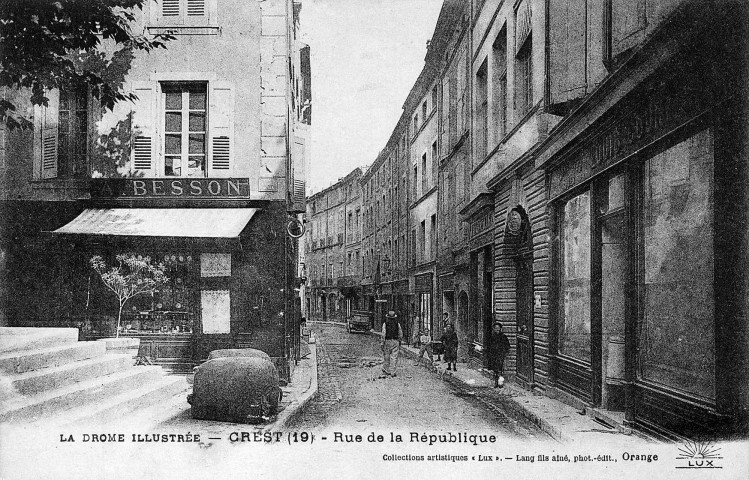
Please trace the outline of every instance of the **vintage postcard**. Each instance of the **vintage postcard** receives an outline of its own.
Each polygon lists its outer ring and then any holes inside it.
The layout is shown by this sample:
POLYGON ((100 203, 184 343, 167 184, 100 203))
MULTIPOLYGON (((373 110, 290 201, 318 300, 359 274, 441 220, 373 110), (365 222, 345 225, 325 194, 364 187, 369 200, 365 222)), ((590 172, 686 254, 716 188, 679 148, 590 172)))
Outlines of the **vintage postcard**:
POLYGON ((749 478, 749 4, 735 0, 3 0, 0 17, 0 479, 341 478, 749 478))

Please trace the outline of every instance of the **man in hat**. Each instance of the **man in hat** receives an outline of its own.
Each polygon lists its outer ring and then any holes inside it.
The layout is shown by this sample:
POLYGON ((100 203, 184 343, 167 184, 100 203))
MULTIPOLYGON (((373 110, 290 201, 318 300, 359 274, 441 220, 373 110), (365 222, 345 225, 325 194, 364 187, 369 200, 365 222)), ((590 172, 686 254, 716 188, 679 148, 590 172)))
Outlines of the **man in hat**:
POLYGON ((385 317, 385 321, 382 326, 382 335, 381 348, 383 352, 384 359, 383 363, 382 372, 379 378, 386 378, 390 376, 394 377, 397 376, 396 372, 398 355, 403 336, 402 330, 397 320, 397 316, 394 310, 390 310, 385 317))

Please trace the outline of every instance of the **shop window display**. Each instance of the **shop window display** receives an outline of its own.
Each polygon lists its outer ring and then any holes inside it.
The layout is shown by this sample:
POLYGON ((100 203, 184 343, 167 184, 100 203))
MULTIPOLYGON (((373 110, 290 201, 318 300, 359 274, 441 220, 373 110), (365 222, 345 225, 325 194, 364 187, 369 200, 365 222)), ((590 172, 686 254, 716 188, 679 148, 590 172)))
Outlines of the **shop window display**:
POLYGON ((193 333, 196 314, 200 305, 196 293, 198 289, 197 274, 197 263, 192 255, 180 254, 158 254, 153 257, 165 265, 165 272, 170 281, 152 295, 135 297, 129 301, 123 314, 122 327, 122 333, 154 333, 187 334, 193 333))
POLYGON ((561 230, 560 283, 561 291, 557 330, 558 336, 558 350, 560 354, 590 362, 591 323, 590 310, 590 255, 591 251, 590 238, 590 193, 585 192, 567 201, 561 214, 561 230))
POLYGON ((714 326, 713 177, 712 137, 709 130, 705 130, 648 160, 644 165, 643 206, 643 236, 644 270, 641 275, 644 288, 640 334, 640 376, 647 380, 709 399, 715 398, 714 326))

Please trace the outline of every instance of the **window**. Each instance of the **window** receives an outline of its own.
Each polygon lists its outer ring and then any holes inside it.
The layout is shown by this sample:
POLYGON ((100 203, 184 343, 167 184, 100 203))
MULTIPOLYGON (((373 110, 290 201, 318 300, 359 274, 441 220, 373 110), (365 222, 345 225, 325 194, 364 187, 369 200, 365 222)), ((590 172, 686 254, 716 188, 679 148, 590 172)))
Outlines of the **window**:
POLYGON ((533 104, 532 85, 532 34, 531 5, 529 0, 524 0, 518 7, 516 11, 515 46, 516 57, 515 66, 515 107, 517 114, 516 120, 518 120, 529 111, 533 104))
POLYGON ((641 216, 643 239, 641 247, 643 262, 640 277, 642 288, 642 314, 638 347, 640 354, 639 375, 647 380, 711 400, 715 399, 715 326, 714 200, 713 139, 710 130, 704 130, 646 161, 643 168, 642 212, 641 216))
POLYGON ((58 177, 73 177, 87 174, 89 113, 88 90, 86 86, 75 90, 60 90, 58 138, 58 177))
POLYGON ((558 346, 559 353, 590 363, 591 324, 590 309, 591 250, 590 239, 590 192, 585 192, 566 202, 561 213, 560 224, 560 250, 559 261, 560 287, 558 320, 557 324, 558 346))
POLYGON ((431 98, 432 106, 432 110, 436 109, 438 105, 438 96, 439 94, 437 85, 435 85, 432 90, 431 98))
POLYGON ((421 194, 424 195, 428 189, 427 165, 427 156, 426 152, 422 154, 421 163, 422 172, 421 179, 421 194))
POLYGON ((526 114, 531 108, 533 101, 532 68, 532 50, 531 46, 532 40, 529 38, 518 53, 516 60, 516 108, 519 116, 526 114))
POLYGON ((207 93, 205 84, 194 84, 166 83, 161 86, 164 109, 164 176, 176 176, 203 177, 207 176, 206 146, 207 132, 207 93))
POLYGON ((416 264, 417 250, 417 234, 415 229, 413 229, 411 235, 411 253, 410 251, 411 259, 411 264, 412 266, 416 264))
POLYGON ((494 69, 492 87, 493 87, 492 95, 494 132, 496 136, 495 144, 502 140, 507 131, 506 125, 507 103, 507 77, 506 60, 507 56, 506 45, 506 28, 503 28, 493 44, 493 67, 494 69))
POLYGON ((49 101, 47 107, 35 107, 34 119, 36 131, 42 132, 34 146, 34 178, 70 178, 88 175, 90 142, 88 133, 92 122, 89 100, 88 88, 84 87, 60 91, 56 89, 46 92, 49 101))
POLYGON ((426 222, 422 220, 420 224, 419 237, 419 248, 420 246, 419 257, 420 261, 423 262, 426 260, 426 222))
POLYGON ((430 221, 430 231, 429 235, 430 241, 430 249, 429 258, 434 259, 436 255, 437 238, 436 223, 436 214, 432 214, 430 221))
POLYGON ((413 183, 412 196, 413 194, 412 202, 416 200, 418 197, 418 192, 417 188, 418 180, 418 168, 415 164, 413 170, 413 183))
POLYGON ((488 96, 487 73, 487 62, 483 61, 476 74, 476 160, 481 163, 487 155, 488 127, 488 96))
POLYGON ((428 111, 427 101, 425 100, 422 105, 422 116, 425 122, 427 117, 428 111))
POLYGON ((413 123, 413 130, 415 136, 417 132, 419 125, 419 120, 418 113, 414 116, 413 123))

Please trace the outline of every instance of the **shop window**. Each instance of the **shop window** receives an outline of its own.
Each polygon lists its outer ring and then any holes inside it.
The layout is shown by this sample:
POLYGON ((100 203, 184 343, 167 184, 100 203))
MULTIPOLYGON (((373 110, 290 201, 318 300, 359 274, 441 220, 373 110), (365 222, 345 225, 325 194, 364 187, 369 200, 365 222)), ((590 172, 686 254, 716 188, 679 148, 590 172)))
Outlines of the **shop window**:
POLYGON ((433 335, 432 311, 431 302, 431 293, 419 293, 419 308, 418 312, 420 319, 419 329, 426 330, 428 335, 433 335))
POLYGON ((162 89, 164 101, 164 176, 183 176, 183 172, 190 177, 205 177, 207 172, 206 157, 207 120, 206 116, 207 104, 206 84, 163 84, 162 89))
POLYGON ((590 287, 590 260, 591 256, 590 233, 590 193, 585 192, 569 200, 564 204, 560 220, 560 290, 558 320, 557 324, 558 350, 560 354, 590 362, 590 334, 591 330, 590 303, 591 294, 590 287))
POLYGON ((710 399, 715 399, 714 318, 714 288, 713 213, 714 199, 712 134, 705 130, 653 157, 644 164, 643 206, 642 216, 644 271, 640 273, 643 286, 641 331, 639 336, 640 376, 644 379, 710 399))

